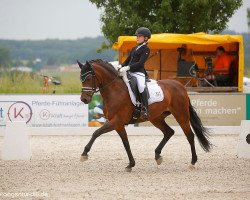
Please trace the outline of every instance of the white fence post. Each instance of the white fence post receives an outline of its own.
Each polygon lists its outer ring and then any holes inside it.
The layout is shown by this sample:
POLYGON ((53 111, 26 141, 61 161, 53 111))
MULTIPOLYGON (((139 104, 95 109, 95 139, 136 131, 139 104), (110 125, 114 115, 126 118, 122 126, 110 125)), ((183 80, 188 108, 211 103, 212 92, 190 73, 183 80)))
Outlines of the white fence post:
POLYGON ((3 142, 2 148, 1 155, 2 160, 30 160, 31 158, 31 149, 28 132, 29 130, 24 121, 15 121, 13 122, 7 121, 3 142))

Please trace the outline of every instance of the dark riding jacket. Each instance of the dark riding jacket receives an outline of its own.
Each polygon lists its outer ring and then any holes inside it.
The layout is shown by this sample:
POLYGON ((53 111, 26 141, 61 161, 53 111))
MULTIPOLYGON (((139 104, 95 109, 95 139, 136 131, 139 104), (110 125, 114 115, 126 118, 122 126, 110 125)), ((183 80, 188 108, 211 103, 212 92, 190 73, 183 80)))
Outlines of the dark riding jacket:
POLYGON ((121 64, 123 68, 123 66, 130 66, 130 72, 140 72, 146 75, 147 75, 146 71, 145 70, 144 65, 150 53, 150 49, 148 48, 147 44, 145 44, 139 47, 139 46, 134 47, 129 54, 129 55, 125 61, 121 64))

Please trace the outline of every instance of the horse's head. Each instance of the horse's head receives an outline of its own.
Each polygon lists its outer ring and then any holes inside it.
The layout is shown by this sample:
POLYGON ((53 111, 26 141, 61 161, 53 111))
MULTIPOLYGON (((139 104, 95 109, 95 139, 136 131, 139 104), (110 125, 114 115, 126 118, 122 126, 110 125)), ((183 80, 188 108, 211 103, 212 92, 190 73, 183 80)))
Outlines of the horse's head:
POLYGON ((78 61, 77 62, 81 70, 80 75, 80 79, 82 83, 82 87, 81 98, 80 98, 82 102, 83 102, 86 104, 90 103, 92 99, 93 94, 96 92, 97 92, 96 79, 94 70, 92 65, 87 61, 86 60, 86 64, 83 64, 78 61))
POLYGON ((114 84, 121 80, 118 73, 113 66, 109 63, 99 59, 95 60, 91 60, 89 63, 87 60, 85 64, 83 64, 78 61, 77 62, 81 70, 80 75, 80 79, 82 83, 82 86, 81 101, 87 104, 91 102, 93 94, 99 91, 102 92, 108 92, 108 88, 112 88, 113 89, 114 84))

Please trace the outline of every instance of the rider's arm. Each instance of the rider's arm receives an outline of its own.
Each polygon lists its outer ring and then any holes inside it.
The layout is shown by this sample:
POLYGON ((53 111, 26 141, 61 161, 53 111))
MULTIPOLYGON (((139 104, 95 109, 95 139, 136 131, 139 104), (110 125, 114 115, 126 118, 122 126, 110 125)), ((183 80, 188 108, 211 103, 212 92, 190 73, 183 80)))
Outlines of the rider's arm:
POLYGON ((127 66, 129 63, 131 59, 131 53, 133 49, 132 49, 129 54, 125 61, 121 64, 122 67, 127 66))
POLYGON ((130 65, 130 70, 133 71, 138 69, 142 67, 140 66, 143 66, 147 59, 150 53, 150 49, 149 48, 145 48, 144 51, 143 51, 141 56, 138 62, 136 62, 130 65))

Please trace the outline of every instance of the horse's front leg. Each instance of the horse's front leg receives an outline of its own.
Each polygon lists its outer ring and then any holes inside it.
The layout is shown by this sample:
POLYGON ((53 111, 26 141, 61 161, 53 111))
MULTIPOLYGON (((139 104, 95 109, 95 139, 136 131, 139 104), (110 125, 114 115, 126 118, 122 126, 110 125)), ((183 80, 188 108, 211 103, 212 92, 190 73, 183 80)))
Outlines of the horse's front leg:
POLYGON ((126 131, 124 127, 125 126, 117 128, 116 129, 117 132, 121 138, 126 151, 129 159, 129 165, 124 169, 128 172, 131 172, 132 171, 132 167, 136 166, 135 165, 135 161, 132 154, 130 147, 130 146, 127 135, 126 131))
POLYGON ((81 155, 80 161, 82 161, 82 162, 88 159, 88 153, 90 150, 93 144, 97 137, 98 137, 103 134, 111 131, 114 130, 114 127, 112 122, 108 121, 106 121, 103 126, 96 130, 93 134, 90 140, 87 145, 86 145, 82 154, 81 155))

